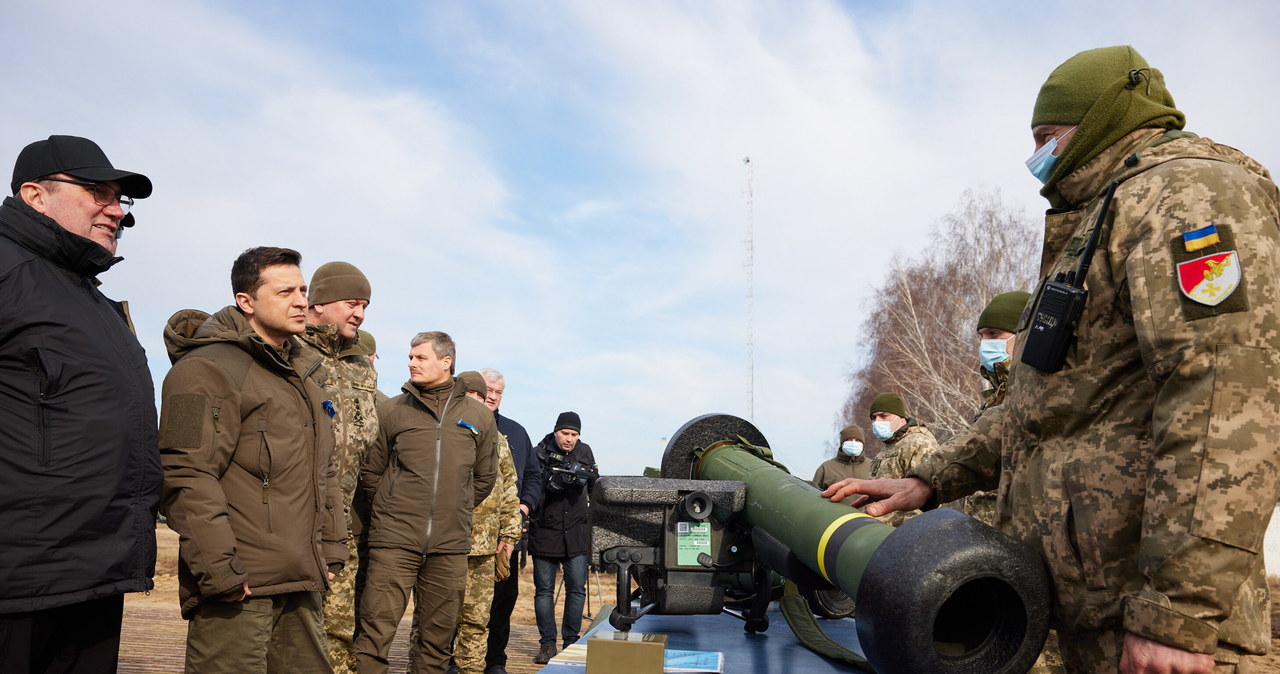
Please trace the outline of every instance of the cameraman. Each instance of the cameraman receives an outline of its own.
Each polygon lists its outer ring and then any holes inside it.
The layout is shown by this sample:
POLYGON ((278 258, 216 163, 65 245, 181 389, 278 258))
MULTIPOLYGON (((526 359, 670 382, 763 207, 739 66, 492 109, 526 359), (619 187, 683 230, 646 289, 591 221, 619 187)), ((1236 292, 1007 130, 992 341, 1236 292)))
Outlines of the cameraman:
POLYGON ((545 436, 536 448, 536 455, 542 467, 543 485, 541 504, 533 519, 530 532, 530 553, 534 559, 535 605, 536 620, 540 636, 540 649, 534 663, 545 664, 555 655, 556 636, 554 591, 560 566, 564 567, 565 587, 565 608, 561 628, 564 647, 577 641, 584 606, 591 532, 588 516, 588 495, 598 477, 598 470, 591 448, 580 440, 581 422, 578 413, 568 411, 559 415, 553 432, 545 436))

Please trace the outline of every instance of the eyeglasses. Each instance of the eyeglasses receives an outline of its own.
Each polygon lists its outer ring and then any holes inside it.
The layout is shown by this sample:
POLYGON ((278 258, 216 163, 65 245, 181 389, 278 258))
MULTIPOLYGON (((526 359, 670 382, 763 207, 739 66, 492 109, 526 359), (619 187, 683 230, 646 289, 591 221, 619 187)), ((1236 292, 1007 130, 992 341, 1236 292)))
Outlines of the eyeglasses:
POLYGON ((72 184, 83 187, 92 194, 95 202, 101 206, 106 206, 118 204, 123 213, 127 214, 134 203, 134 198, 122 194, 108 185, 103 183, 48 177, 38 179, 42 181, 51 181, 72 184))

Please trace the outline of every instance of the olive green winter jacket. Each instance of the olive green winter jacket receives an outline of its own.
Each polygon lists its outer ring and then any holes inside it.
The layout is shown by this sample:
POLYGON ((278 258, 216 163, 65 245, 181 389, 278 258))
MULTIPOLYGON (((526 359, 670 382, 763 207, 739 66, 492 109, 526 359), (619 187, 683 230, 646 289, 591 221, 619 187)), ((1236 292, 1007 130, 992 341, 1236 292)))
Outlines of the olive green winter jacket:
POLYGON ((318 380, 325 376, 318 359, 291 337, 280 349, 263 342, 236 307, 230 305, 211 316, 196 310, 180 311, 169 320, 164 336, 174 365, 164 380, 159 439, 164 478, 161 506, 170 527, 180 534, 180 601, 185 618, 201 602, 239 595, 245 581, 255 596, 327 589, 327 572, 339 570, 347 559, 346 528, 341 521, 342 504, 332 459, 333 436, 318 380))

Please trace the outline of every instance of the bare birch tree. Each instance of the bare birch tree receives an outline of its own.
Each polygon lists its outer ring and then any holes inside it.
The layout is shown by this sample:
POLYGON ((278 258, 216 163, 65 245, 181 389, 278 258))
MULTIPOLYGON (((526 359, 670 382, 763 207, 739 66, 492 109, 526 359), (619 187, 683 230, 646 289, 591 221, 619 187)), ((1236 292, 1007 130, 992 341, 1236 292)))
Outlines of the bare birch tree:
MULTIPOLYGON (((969 425, 980 403, 984 381, 978 373, 976 321, 982 310, 994 295, 1015 290, 1034 290, 1042 230, 1023 213, 1012 211, 1002 203, 998 192, 965 191, 956 211, 943 217, 931 235, 932 243, 912 259, 896 259, 889 275, 872 302, 862 331, 868 348, 860 365, 849 374, 850 390, 838 427, 851 422, 866 426, 871 399, 880 392, 891 391, 900 393, 910 415, 929 425, 941 443, 969 425)), ((881 446, 868 435, 870 451, 881 446)))

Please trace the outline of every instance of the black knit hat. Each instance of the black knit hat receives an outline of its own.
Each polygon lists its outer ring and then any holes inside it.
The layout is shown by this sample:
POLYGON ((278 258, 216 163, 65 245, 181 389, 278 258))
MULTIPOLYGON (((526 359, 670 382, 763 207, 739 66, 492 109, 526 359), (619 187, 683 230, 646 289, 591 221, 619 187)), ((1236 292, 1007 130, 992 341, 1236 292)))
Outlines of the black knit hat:
POLYGON ((580 416, 575 412, 571 411, 567 411, 560 414, 557 419, 553 432, 563 429, 570 429, 576 431, 581 432, 581 423, 580 416))
POLYGON ((81 137, 62 135, 52 135, 47 139, 30 143, 20 153, 15 163, 11 184, 11 192, 16 195, 21 184, 54 174, 62 173, 84 180, 98 182, 114 181, 119 183, 122 194, 136 198, 147 198, 152 192, 152 184, 149 178, 141 174, 115 169, 99 146, 91 140, 81 137))

